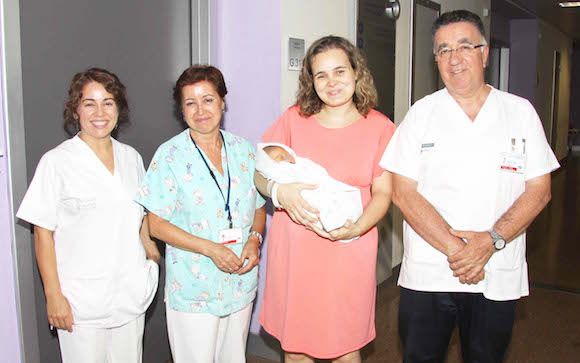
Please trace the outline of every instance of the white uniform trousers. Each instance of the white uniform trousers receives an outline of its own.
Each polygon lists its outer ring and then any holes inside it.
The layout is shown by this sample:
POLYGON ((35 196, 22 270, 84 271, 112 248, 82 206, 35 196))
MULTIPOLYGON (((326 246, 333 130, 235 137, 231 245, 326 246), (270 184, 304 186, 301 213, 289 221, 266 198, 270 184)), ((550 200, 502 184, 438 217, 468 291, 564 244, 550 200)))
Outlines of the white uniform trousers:
POLYGON ((249 328, 249 323, 253 304, 250 303, 243 309, 221 318, 207 313, 189 313, 176 311, 166 305, 168 335, 174 363, 242 363, 246 361, 245 356, 246 344, 249 328))
POLYGON ((68 331, 59 329, 58 334, 61 354, 63 363, 142 363, 143 338, 145 314, 126 324, 115 328, 94 328, 73 326, 73 332, 69 333, 68 331))

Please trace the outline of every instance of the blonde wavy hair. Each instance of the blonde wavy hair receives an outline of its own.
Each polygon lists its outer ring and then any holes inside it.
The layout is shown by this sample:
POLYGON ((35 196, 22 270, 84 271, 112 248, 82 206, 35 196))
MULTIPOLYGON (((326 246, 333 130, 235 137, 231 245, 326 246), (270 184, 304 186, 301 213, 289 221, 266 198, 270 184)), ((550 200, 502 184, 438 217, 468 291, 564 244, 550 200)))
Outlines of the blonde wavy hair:
POLYGON ((361 51, 344 38, 330 35, 319 39, 310 46, 305 56, 299 78, 299 86, 296 103, 300 109, 300 114, 306 118, 321 111, 324 104, 315 91, 312 70, 312 63, 313 59, 316 55, 331 49, 340 49, 345 52, 355 73, 355 91, 353 97, 353 101, 360 114, 366 117, 369 111, 378 105, 378 97, 372 76, 367 66, 366 61, 361 51))

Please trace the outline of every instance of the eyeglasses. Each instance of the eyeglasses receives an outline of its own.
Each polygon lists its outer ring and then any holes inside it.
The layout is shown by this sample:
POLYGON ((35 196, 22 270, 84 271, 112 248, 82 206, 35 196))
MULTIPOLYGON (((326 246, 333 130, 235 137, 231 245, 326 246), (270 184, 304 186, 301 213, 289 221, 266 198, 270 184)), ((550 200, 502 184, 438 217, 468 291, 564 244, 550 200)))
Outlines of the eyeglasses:
POLYGON ((453 52, 456 52, 457 56, 464 57, 467 55, 471 54, 471 52, 486 45, 487 44, 480 44, 476 45, 468 43, 460 44, 457 48, 449 48, 447 47, 437 50, 435 54, 438 59, 446 61, 450 58, 453 52))

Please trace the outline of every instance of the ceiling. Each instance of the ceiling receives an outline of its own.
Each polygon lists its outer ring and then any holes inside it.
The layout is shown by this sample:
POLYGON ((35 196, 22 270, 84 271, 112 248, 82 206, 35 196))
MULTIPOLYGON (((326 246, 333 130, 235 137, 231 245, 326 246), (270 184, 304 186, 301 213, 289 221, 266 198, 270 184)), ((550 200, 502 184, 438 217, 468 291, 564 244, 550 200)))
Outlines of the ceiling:
POLYGON ((554 26, 575 40, 580 40, 580 8, 563 8, 558 5, 559 1, 553 0, 492 0, 491 3, 492 12, 496 12, 509 19, 538 17, 554 26))

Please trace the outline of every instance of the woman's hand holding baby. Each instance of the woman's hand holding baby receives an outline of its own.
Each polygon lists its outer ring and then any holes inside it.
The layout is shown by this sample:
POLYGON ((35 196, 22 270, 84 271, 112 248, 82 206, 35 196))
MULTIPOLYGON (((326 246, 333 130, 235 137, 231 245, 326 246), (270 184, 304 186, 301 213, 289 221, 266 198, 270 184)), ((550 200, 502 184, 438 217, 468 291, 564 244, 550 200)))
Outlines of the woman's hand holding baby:
POLYGON ((301 190, 312 190, 317 188, 318 186, 310 184, 294 183, 289 183, 287 184, 279 184, 277 191, 277 200, 280 205, 288 214, 292 220, 296 223, 307 226, 311 226, 318 222, 317 216, 320 212, 305 201, 301 195, 301 190))
POLYGON ((341 240, 348 240, 359 237, 363 232, 361 227, 349 220, 341 227, 328 232, 317 225, 319 221, 318 217, 319 211, 311 206, 301 195, 301 190, 312 190, 317 188, 317 185, 297 183, 289 183, 287 184, 279 184, 276 190, 277 201, 295 223, 303 225, 308 229, 316 233, 321 237, 334 241, 341 240))
POLYGON ((361 228, 357 224, 352 222, 351 220, 347 220, 345 224, 341 227, 336 229, 329 232, 328 233, 333 241, 340 240, 350 240, 359 237, 363 232, 361 228))

